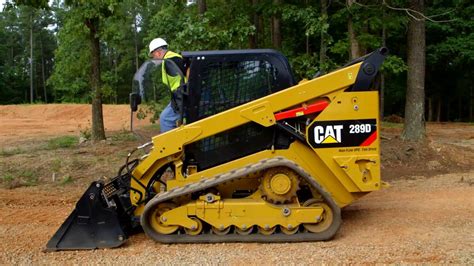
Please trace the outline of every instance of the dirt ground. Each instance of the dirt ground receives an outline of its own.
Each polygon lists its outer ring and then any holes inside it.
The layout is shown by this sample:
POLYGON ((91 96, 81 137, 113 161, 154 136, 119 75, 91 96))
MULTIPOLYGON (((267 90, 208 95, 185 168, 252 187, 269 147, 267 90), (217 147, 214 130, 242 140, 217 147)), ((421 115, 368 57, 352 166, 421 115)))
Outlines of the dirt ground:
MULTIPOLYGON (((142 141, 122 133, 124 127, 128 128, 129 112, 128 106, 105 106, 104 114, 110 140, 96 144, 88 143, 53 149, 44 146, 50 139, 58 136, 79 134, 78 126, 87 127, 89 116, 88 106, 81 105, 29 106, 0 106, 0 201, 0 264, 152 264, 258 264, 269 265, 341 263, 439 263, 474 264, 474 124, 427 124, 428 141, 421 143, 405 143, 398 138, 402 127, 397 124, 386 124, 382 131, 383 178, 391 184, 389 188, 371 193, 343 210, 343 223, 334 240, 323 242, 280 244, 241 244, 235 243, 213 244, 164 245, 155 243, 142 234, 132 236, 125 246, 117 249, 44 253, 45 244, 73 209, 76 202, 91 181, 103 176, 112 176, 121 164, 126 153, 142 141)), ((148 134, 152 133, 143 123, 142 130, 148 134)))
MULTIPOLYGON (((90 130, 91 118, 91 106, 84 104, 50 104, 46 105, 0 105, 0 144, 6 144, 11 142, 16 143, 21 140, 22 141, 34 140, 38 137, 79 134, 79 132, 90 130)), ((130 127, 130 109, 128 105, 103 105, 104 121, 104 126, 106 131, 128 130, 130 127)), ((141 126, 149 124, 147 120, 142 120, 134 119, 134 125, 141 126)))

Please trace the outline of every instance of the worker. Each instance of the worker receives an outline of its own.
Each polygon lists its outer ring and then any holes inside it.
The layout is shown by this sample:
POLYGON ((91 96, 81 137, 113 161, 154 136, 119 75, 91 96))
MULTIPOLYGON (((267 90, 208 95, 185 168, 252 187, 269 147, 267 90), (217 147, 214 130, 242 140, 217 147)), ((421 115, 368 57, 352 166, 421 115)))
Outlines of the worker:
POLYGON ((183 73, 186 73, 184 63, 182 56, 174 52, 168 50, 168 44, 163 38, 154 38, 149 45, 149 55, 154 59, 164 60, 162 64, 162 82, 171 90, 171 99, 169 103, 160 114, 160 132, 162 133, 173 129, 177 127, 177 125, 181 119, 182 95, 181 87, 186 83, 186 78, 183 73))

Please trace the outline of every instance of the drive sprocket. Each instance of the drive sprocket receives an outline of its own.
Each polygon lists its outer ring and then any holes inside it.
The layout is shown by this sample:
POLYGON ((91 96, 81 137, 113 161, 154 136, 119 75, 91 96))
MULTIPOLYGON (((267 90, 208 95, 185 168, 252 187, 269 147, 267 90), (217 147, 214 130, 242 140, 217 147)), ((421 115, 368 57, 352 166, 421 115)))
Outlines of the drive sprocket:
POLYGON ((269 202, 276 204, 282 204, 295 201, 294 200, 297 196, 296 192, 299 190, 299 176, 293 171, 288 168, 284 167, 275 167, 268 170, 264 172, 261 183, 260 188, 261 193, 263 198, 269 202))

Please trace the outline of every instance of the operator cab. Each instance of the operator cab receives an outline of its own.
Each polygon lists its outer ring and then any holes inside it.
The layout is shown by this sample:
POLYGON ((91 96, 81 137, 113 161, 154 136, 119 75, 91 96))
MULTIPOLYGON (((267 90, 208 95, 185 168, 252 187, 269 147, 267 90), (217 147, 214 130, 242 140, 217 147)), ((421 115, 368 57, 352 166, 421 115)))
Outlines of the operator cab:
MULTIPOLYGON (((179 89, 182 96, 180 109, 182 113, 184 124, 188 124, 290 87, 294 86, 296 83, 288 61, 282 54, 277 51, 269 49, 255 49, 253 50, 240 50, 184 52, 182 54, 188 73, 188 83, 179 89)), ((287 135, 280 132, 276 132, 274 127, 266 128, 253 122, 246 124, 196 142, 185 147, 186 159, 185 164, 196 164, 197 168, 201 170, 262 150, 267 149, 277 142, 277 147, 286 148, 292 140, 287 135)), ((137 110, 137 103, 153 101, 158 102, 169 101, 170 92, 161 81, 161 69, 162 60, 148 60, 140 68, 134 76, 134 92, 130 97, 132 110, 137 110)))
MULTIPOLYGON (((270 49, 256 49, 250 50, 205 51, 195 52, 183 52, 182 54, 188 73, 188 82, 181 90, 183 97, 182 107, 185 122, 190 123, 253 100, 292 86, 296 84, 288 61, 281 53, 270 49)), ((136 111, 140 102, 164 102, 169 101, 170 93, 161 80, 162 60, 151 59, 144 62, 134 76, 130 102, 132 111, 136 111)))

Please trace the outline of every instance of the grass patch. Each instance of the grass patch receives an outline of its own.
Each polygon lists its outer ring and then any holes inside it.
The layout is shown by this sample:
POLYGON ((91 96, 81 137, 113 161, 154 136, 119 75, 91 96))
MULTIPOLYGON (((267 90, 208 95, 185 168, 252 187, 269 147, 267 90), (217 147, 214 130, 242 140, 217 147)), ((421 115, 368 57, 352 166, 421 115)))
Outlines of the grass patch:
POLYGON ((62 160, 58 158, 56 158, 51 161, 51 170, 54 172, 59 172, 61 168, 62 164, 62 160))
POLYGON ((38 184, 39 179, 36 175, 32 170, 24 170, 20 173, 20 177, 22 177, 25 181, 25 185, 28 186, 34 186, 38 184))
POLYGON ((150 130, 155 130, 159 131, 160 129, 160 125, 155 123, 155 124, 146 125, 144 128, 150 130))
POLYGON ((3 147, 0 151, 0 156, 10 156, 24 153, 27 152, 23 149, 17 147, 15 148, 9 148, 3 149, 3 147))
POLYGON ((19 183, 18 180, 16 180, 14 175, 11 173, 2 173, 0 176, 0 184, 3 186, 0 186, 6 188, 11 189, 17 187, 19 183))
POLYGON ((14 176, 13 175, 9 173, 4 173, 6 174, 2 174, 1 177, 0 177, 3 182, 10 182, 14 180, 14 176))
POLYGON ((136 141, 137 139, 137 138, 132 132, 126 131, 124 130, 110 137, 114 141, 136 141))
POLYGON ((60 183, 61 185, 65 185, 73 182, 73 178, 69 175, 67 175, 63 177, 60 183))
POLYGON ((59 137, 51 139, 47 142, 46 148, 50 150, 52 150, 62 148, 70 148, 74 146, 78 143, 78 138, 73 136, 61 136, 63 137, 59 137))

